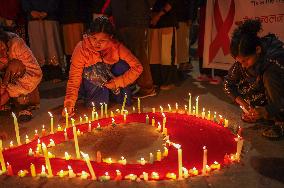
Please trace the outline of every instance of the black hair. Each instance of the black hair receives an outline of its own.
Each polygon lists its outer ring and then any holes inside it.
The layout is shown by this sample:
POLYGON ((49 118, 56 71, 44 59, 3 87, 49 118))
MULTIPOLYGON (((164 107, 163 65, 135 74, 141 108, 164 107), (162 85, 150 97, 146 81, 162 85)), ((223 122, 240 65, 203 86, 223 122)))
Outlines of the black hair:
POLYGON ((262 28, 261 22, 262 21, 258 20, 249 19, 245 21, 235 29, 232 35, 232 41, 231 39, 230 49, 231 55, 235 58, 239 55, 246 57, 252 55, 256 53, 256 47, 261 45, 261 41, 259 36, 258 38, 258 33, 262 28))
POLYGON ((102 32, 108 34, 112 36, 115 34, 114 28, 112 24, 108 18, 104 16, 103 16, 96 18, 90 25, 89 30, 88 28, 88 33, 90 34, 94 33, 98 33, 102 32))

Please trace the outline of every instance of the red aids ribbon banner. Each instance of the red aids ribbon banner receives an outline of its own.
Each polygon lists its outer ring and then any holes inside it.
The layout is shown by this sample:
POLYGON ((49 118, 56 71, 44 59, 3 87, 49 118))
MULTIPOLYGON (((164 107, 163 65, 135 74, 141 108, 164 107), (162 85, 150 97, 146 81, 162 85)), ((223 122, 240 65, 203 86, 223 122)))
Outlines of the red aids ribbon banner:
POLYGON ((247 19, 253 18, 258 19, 262 20, 263 30, 260 34, 261 37, 269 33, 275 33, 280 39, 280 40, 284 41, 284 0, 275 1, 261 0, 248 1, 240 0, 207 0, 206 11, 205 33, 204 40, 203 67, 207 68, 211 68, 228 70, 234 62, 234 61, 230 54, 230 42, 232 33, 235 28, 241 23, 247 19))

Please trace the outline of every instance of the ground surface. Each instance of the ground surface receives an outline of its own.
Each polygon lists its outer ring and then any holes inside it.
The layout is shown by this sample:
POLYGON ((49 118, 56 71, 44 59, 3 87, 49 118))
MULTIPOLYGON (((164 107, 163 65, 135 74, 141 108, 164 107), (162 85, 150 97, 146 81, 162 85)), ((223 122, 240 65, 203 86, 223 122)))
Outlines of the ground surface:
MULTIPOLYGON (((190 77, 180 84, 176 89, 169 91, 163 91, 154 97, 142 100, 142 106, 147 110, 153 107, 159 108, 160 105, 167 106, 168 103, 173 105, 177 102, 181 105, 185 105, 189 91, 194 96, 200 96, 200 100, 199 105, 207 110, 215 111, 221 114, 229 120, 230 127, 234 132, 240 125, 243 129, 243 134, 245 138, 245 143, 241 163, 234 165, 206 177, 201 176, 182 181, 136 182, 120 181, 122 182, 96 182, 88 180, 84 181, 77 179, 62 179, 56 178, 48 179, 33 179, 29 177, 24 178, 0 176, 0 187, 18 187, 50 187, 54 188, 58 187, 62 188, 67 187, 129 187, 133 188, 138 187, 199 187, 203 188, 213 187, 219 188, 223 187, 262 188, 272 187, 273 188, 284 187, 284 140, 276 141, 269 141, 260 136, 264 125, 247 124, 243 123, 240 119, 241 110, 231 102, 223 93, 221 86, 217 86, 206 83, 200 83, 190 77)), ((34 117, 31 122, 20 125, 20 131, 22 139, 27 135, 31 137, 36 129, 40 130, 42 125, 49 123, 49 117, 47 112, 51 111, 55 117, 56 124, 60 121, 59 118, 61 113, 65 89, 65 82, 57 84, 43 83, 40 88, 41 94, 41 108, 34 112, 34 117)), ((15 136, 13 122, 9 113, 1 113, 0 118, 1 130, 6 130, 9 135, 8 140, 4 141, 4 146, 8 146, 9 142, 14 139, 15 144, 15 136)), ((82 106, 77 109, 83 114, 89 111, 82 108, 82 106)), ((110 106, 110 109, 115 109, 121 106, 110 106)), ((196 77, 195 72, 191 76, 196 77)))

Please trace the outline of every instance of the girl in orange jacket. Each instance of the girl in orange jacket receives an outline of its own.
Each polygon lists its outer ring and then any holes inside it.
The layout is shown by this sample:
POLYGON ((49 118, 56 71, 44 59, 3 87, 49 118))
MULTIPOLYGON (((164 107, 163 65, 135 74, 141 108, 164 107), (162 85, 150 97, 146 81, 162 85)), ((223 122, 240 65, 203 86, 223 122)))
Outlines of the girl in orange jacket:
MULTIPOLYGON (((91 106, 93 102, 97 107, 101 103, 109 103, 109 91, 113 91, 115 100, 120 103, 123 101, 124 94, 127 94, 127 104, 130 106, 131 92, 128 86, 134 82, 139 76, 143 70, 142 66, 137 58, 122 44, 113 38, 114 30, 112 25, 108 19, 104 17, 99 17, 90 25, 89 34, 83 37, 83 40, 78 43, 72 55, 71 64, 64 105, 65 108, 71 116, 74 112, 74 108, 78 95, 83 98, 87 106, 91 106)), ((65 115, 65 109, 62 114, 65 115)))

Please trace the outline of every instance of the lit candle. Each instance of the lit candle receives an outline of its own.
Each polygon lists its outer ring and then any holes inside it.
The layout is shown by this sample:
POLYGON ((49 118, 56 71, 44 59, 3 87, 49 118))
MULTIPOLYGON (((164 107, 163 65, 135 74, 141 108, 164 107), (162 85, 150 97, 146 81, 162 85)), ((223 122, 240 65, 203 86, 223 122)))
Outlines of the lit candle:
POLYGON ((202 175, 206 175, 207 169, 206 171, 207 159, 207 149, 205 145, 203 148, 203 162, 202 175))
POLYGON ((16 138, 18 146, 21 145, 20 137, 19 132, 19 127, 16 115, 12 112, 12 115, 14 119, 14 124, 15 128, 16 138))
POLYGON ((183 174, 184 178, 188 178, 189 177, 189 173, 187 169, 185 167, 181 168, 183 169, 183 174))
POLYGON ((149 177, 148 178, 148 173, 144 172, 143 173, 143 177, 144 181, 148 181, 149 177))
POLYGON ((64 132, 64 137, 65 141, 68 141, 68 135, 65 127, 64 132))
POLYGON ((42 137, 46 136, 46 132, 45 127, 46 126, 42 125, 42 137))
POLYGON ((66 160, 70 160, 71 159, 71 155, 68 154, 68 152, 65 152, 64 160, 65 159, 66 160))
POLYGON ((161 161, 162 157, 161 151, 159 150, 157 150, 157 161, 161 161))
POLYGON ((105 116, 108 117, 108 105, 109 104, 105 103, 105 116))
POLYGON ((176 147, 178 150, 178 178, 181 179, 183 178, 182 165, 182 152, 181 145, 177 144, 173 144, 175 148, 176 147))
POLYGON ((49 142, 48 147, 54 147, 55 145, 55 143, 53 139, 50 139, 50 144, 49 142))
POLYGON ((175 104, 176 110, 177 113, 178 111, 178 103, 175 104))
POLYGON ((55 154, 54 156, 51 152, 48 152, 48 157, 51 158, 55 158, 55 154))
POLYGON ((33 156, 33 152, 32 148, 29 148, 28 155, 29 156, 33 156))
POLYGON ((193 169, 190 169, 189 174, 193 176, 197 176, 199 173, 199 172, 194 166, 193 169))
POLYGON ((162 128, 160 122, 158 122, 158 126, 157 130, 160 132, 162 128))
POLYGON ((211 115, 209 110, 208 112, 207 116, 207 120, 211 121, 209 120, 211 120, 211 115))
POLYGON ((14 141, 10 141, 9 147, 12 148, 14 147, 13 142, 14 141))
POLYGON ((188 112, 187 107, 187 105, 184 105, 184 111, 185 109, 184 113, 187 113, 188 112))
POLYGON ((191 97, 191 93, 189 93, 189 97, 188 108, 188 113, 190 116, 191 112, 191 99, 192 101, 191 97))
POLYGON ((101 163, 102 157, 101 153, 102 152, 98 151, 96 153, 96 161, 97 163, 101 163))
POLYGON ((130 174, 126 176, 125 175, 125 179, 132 180, 130 181, 135 181, 137 179, 137 175, 131 174, 130 174))
POLYGON ((103 118, 104 114, 104 107, 103 103, 100 103, 101 107, 101 113, 100 118, 103 118))
POLYGON ((213 121, 216 122, 217 122, 217 117, 216 112, 214 112, 213 121))
POLYGON ((140 164, 143 165, 147 164, 146 163, 145 159, 143 158, 140 159, 140 164))
POLYGON ((152 153, 150 153, 149 156, 149 163, 152 164, 153 164, 154 160, 154 157, 152 153))
POLYGON ((79 147, 77 134, 76 127, 74 123, 75 120, 72 118, 71 119, 73 123, 72 122, 73 130, 74 144, 75 144, 76 158, 79 159, 80 159, 80 152, 79 147))
POLYGON ((151 174, 151 178, 155 180, 158 180, 159 178, 159 174, 156 172, 152 172, 151 174))
POLYGON ((83 119, 80 115, 79 119, 79 123, 82 124, 83 123, 83 119))
POLYGON ((73 170, 71 166, 68 165, 68 172, 69 178, 73 178, 77 176, 76 175, 73 170))
POLYGON ((224 127, 228 127, 228 119, 225 119, 224 122, 224 127))
POLYGON ((61 178, 63 178, 65 175, 64 171, 62 170, 61 170, 56 174, 61 178))
POLYGON ((36 173, 35 166, 32 162, 30 166, 31 175, 32 177, 36 177, 36 173))
POLYGON ((244 139, 238 135, 239 136, 235 139, 237 143, 237 147, 236 158, 237 161, 240 161, 240 157, 242 150, 244 139))
POLYGON ((30 141, 28 135, 26 135, 25 143, 27 144, 31 142, 30 141))
POLYGON ((205 108, 203 108, 202 113, 202 119, 205 119, 205 108))
POLYGON ((88 132, 91 132, 92 130, 92 126, 90 121, 89 120, 88 128, 88 132))
POLYGON ((57 130, 58 131, 60 131, 58 132, 62 131, 62 128, 59 124, 57 130))
POLYGON ((105 175, 100 177, 100 179, 99 177, 100 181, 109 181, 110 179, 109 173, 107 172, 105 172, 105 175))
POLYGON ((139 97, 138 99, 138 112, 140 115, 141 111, 141 102, 139 97))
POLYGON ((168 156, 168 149, 169 148, 165 147, 164 148, 163 156, 166 157, 168 156))
POLYGON ((172 105, 168 104, 168 111, 171 112, 172 111, 171 106, 172 105))
POLYGON ((126 121, 126 114, 123 114, 123 119, 125 123, 126 121))
POLYGON ((52 177, 53 175, 51 166, 50 161, 48 155, 48 151, 46 146, 43 142, 42 145, 42 150, 44 155, 45 161, 45 162, 47 169, 49 177, 52 177))
POLYGON ((155 108, 152 108, 152 113, 155 113, 155 108))
POLYGON ((6 172, 6 167, 5 160, 3 154, 3 144, 1 139, 0 141, 0 162, 2 170, 2 172, 6 172))
POLYGON ((91 120, 94 121, 95 119, 95 111, 93 109, 91 115, 91 120))
POLYGON ((117 180, 115 181, 122 180, 122 175, 120 171, 118 170, 116 170, 116 175, 115 180, 117 180))
POLYGON ((42 147, 39 139, 38 138, 37 149, 39 153, 42 153, 42 147))
POLYGON ((211 167, 210 169, 209 165, 206 165, 206 171, 207 173, 211 171, 211 167))
POLYGON ((146 115, 146 124, 149 124, 149 117, 150 116, 146 115))
POLYGON ((82 171, 81 174, 80 178, 85 180, 86 179, 88 178, 89 175, 90 177, 89 173, 88 173, 84 171, 82 171))
POLYGON ((42 170, 40 176, 41 177, 47 177, 46 170, 44 165, 42 165, 42 170))
POLYGON ((98 112, 95 112, 95 115, 96 119, 94 120, 98 120, 99 119, 99 115, 98 112))
POLYGON ((122 116, 124 111, 127 98, 127 94, 125 93, 123 102, 121 110, 121 114, 122 116))
POLYGON ((136 110, 134 106, 132 108, 132 113, 135 113, 136 110))
POLYGON ((88 123, 89 121, 88 117, 85 113, 84 115, 85 119, 85 123, 88 123))
POLYGON ((8 161, 7 163, 7 175, 9 176, 13 176, 13 172, 12 167, 9 163, 8 161))
POLYGON ((54 120, 53 116, 51 112, 48 112, 48 113, 50 117, 50 123, 51 129, 50 134, 53 134, 54 132, 54 120))
POLYGON ((216 160, 210 167, 212 170, 219 170, 221 166, 216 160))
POLYGON ((93 168, 90 162, 90 160, 89 155, 82 152, 81 153, 87 165, 91 175, 91 179, 94 180, 96 180, 96 176, 93 168))
POLYGON ((160 112, 163 113, 163 108, 164 107, 160 106, 160 112))
POLYGON ((223 126, 224 120, 222 116, 223 115, 219 115, 219 123, 222 127, 223 126))
POLYGON ((247 109, 242 106, 240 106, 240 107, 244 113, 248 114, 249 112, 247 109))
POLYGON ((69 124, 68 119, 69 121, 69 116, 67 110, 67 108, 65 108, 65 125, 66 123, 65 128, 68 128, 69 125, 67 124, 69 124))
POLYGON ((120 160, 118 162, 119 164, 126 165, 127 162, 125 158, 122 156, 120 160))
POLYGON ((191 107, 193 108, 192 115, 196 116, 196 113, 195 106, 191 107))
POLYGON ((162 117, 163 115, 163 120, 162 124, 163 128, 163 132, 161 133, 166 134, 165 131, 166 126, 165 128, 166 124, 166 119, 167 121, 165 114, 163 112, 162 117))
POLYGON ((166 177, 173 180, 176 180, 176 174, 174 173, 168 173, 167 172, 166 177))
POLYGON ((199 114, 199 108, 198 104, 199 96, 197 96, 196 101, 196 115, 198 118, 199 114))
POLYGON ((155 118, 153 116, 152 121, 152 126, 155 126, 155 118))
POLYGON ((111 118, 115 117, 114 116, 114 114, 112 110, 111 112, 111 118))

